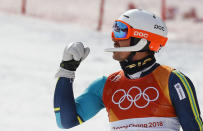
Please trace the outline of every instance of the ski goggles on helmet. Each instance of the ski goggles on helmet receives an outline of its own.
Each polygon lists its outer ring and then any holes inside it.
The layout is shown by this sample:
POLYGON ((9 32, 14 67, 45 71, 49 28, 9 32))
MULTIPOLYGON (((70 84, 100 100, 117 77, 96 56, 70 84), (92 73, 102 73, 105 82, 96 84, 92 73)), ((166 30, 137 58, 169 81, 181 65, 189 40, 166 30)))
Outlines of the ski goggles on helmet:
POLYGON ((165 45, 167 41, 168 38, 166 37, 164 37, 160 35, 142 30, 133 28, 131 26, 124 22, 120 20, 116 20, 113 26, 112 37, 112 39, 116 41, 119 40, 125 40, 130 38, 131 37, 141 38, 141 39, 143 38, 149 41, 150 41, 149 48, 150 50, 154 51, 158 51, 160 48, 161 47, 165 45))

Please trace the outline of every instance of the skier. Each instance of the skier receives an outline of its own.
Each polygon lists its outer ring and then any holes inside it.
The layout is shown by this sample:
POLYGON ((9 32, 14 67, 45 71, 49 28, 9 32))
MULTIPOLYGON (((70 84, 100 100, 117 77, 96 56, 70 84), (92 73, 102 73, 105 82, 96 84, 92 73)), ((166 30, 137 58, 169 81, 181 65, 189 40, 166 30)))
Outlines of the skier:
POLYGON ((113 59, 118 60, 122 68, 123 69, 108 76, 109 77, 104 76, 98 79, 91 84, 82 95, 75 99, 73 93, 73 80, 75 76, 75 72, 80 63, 87 57, 90 51, 89 47, 84 47, 83 43, 79 42, 71 43, 65 48, 59 70, 56 75, 59 79, 56 85, 54 99, 54 107, 57 123, 60 128, 68 129, 81 124, 91 118, 102 109, 106 108, 108 115, 111 128, 111 131, 141 131, 145 130, 150 131, 154 130, 159 131, 179 131, 181 126, 184 131, 202 131, 203 127, 200 111, 196 95, 194 86, 189 78, 182 73, 168 66, 162 65, 157 63, 154 54, 159 51, 161 47, 165 46, 167 39, 167 27, 161 19, 153 14, 143 10, 133 9, 125 12, 115 21, 112 33, 112 39, 114 43, 114 48, 105 49, 109 52, 113 52, 113 59))

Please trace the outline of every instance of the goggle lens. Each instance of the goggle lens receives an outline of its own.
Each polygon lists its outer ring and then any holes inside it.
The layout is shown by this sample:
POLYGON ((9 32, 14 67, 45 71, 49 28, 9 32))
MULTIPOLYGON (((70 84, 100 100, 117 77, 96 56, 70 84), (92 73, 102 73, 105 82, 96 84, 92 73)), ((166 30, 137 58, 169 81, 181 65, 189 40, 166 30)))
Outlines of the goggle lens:
POLYGON ((117 21, 116 21, 113 26, 113 31, 115 39, 116 38, 126 38, 128 33, 128 26, 121 22, 117 21))

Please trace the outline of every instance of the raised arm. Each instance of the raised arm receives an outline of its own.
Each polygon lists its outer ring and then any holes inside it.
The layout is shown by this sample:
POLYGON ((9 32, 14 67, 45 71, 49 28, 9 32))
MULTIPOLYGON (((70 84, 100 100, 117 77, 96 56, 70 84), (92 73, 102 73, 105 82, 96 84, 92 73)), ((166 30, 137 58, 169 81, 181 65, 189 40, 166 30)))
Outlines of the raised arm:
POLYGON ((81 61, 85 59, 89 52, 89 48, 84 48, 83 44, 79 42, 80 43, 71 43, 70 45, 65 48, 63 58, 60 69, 56 75, 59 78, 56 85, 54 97, 54 109, 56 117, 57 124, 60 128, 64 128, 66 129, 71 128, 78 125, 94 116, 97 112, 103 108, 102 95, 102 93, 104 85, 106 78, 104 77, 100 79, 97 80, 90 85, 83 94, 76 99, 74 98, 73 87, 73 81, 75 76, 74 73, 76 69, 79 65, 81 61))

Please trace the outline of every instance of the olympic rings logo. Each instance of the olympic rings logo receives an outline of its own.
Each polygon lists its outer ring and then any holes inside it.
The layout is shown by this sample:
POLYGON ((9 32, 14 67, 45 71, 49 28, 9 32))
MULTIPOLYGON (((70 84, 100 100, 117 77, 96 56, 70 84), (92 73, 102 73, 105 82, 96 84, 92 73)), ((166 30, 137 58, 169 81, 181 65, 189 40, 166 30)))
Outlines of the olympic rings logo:
POLYGON ((119 106, 119 108, 123 110, 127 110, 132 107, 132 106, 134 102, 134 105, 138 108, 143 108, 147 107, 150 103, 150 102, 155 101, 159 98, 159 91, 154 87, 147 87, 142 93, 142 90, 138 87, 134 86, 130 88, 126 94, 126 91, 124 89, 120 89, 115 91, 112 97, 112 102, 117 105, 119 106), (145 92, 149 90, 150 90, 152 91, 153 89, 156 93, 156 97, 154 99, 150 99, 149 95, 145 92), (141 106, 136 103, 141 99, 142 96, 147 102, 146 104, 141 106), (137 95, 135 95, 134 99, 130 94, 130 93, 133 89, 137 89, 139 91, 137 95), (122 107, 121 104, 127 99, 130 103, 128 107, 122 107), (122 92, 123 94, 121 98, 117 101, 115 101, 115 95, 121 94, 119 93, 122 92))

